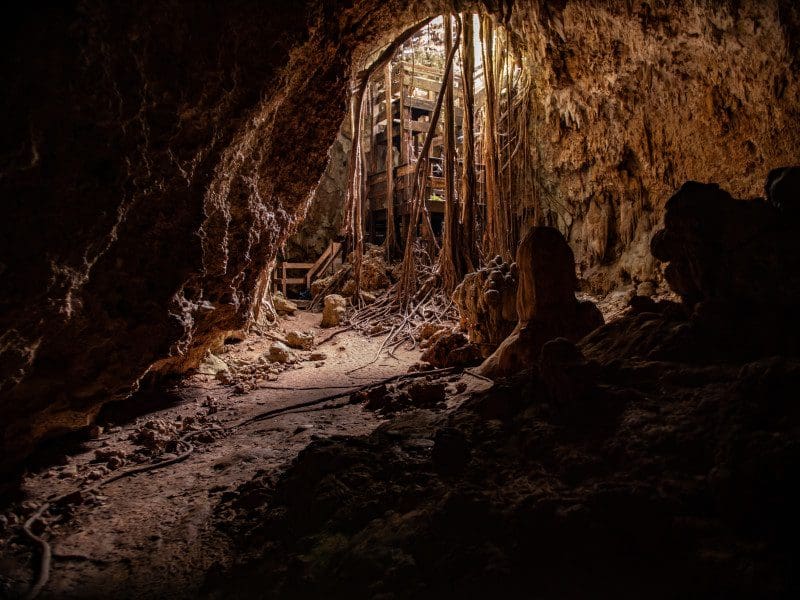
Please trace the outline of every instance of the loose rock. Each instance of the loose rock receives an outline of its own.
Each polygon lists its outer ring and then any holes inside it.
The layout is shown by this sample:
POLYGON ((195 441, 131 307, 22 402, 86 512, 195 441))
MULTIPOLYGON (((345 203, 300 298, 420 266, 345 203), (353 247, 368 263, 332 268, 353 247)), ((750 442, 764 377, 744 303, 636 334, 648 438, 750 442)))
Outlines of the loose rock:
POLYGON ((229 372, 229 367, 226 362, 217 356, 211 353, 208 353, 205 358, 198 367, 198 373, 206 375, 216 376, 219 372, 229 372))
POLYGON ((279 292, 273 294, 273 305, 276 311, 279 315, 294 314, 298 308, 296 304, 288 299, 281 293, 279 292))
POLYGON ((287 345, 281 342, 274 342, 270 347, 268 353, 269 360, 277 363, 284 364, 290 361, 292 357, 292 353, 287 345))
POLYGON ((325 297, 322 321, 320 326, 325 328, 337 326, 341 324, 346 312, 346 302, 345 298, 337 294, 332 294, 325 297))
POLYGON ((314 337, 313 333, 297 331, 289 331, 286 336, 286 342, 289 347, 304 350, 311 350, 314 345, 314 337))

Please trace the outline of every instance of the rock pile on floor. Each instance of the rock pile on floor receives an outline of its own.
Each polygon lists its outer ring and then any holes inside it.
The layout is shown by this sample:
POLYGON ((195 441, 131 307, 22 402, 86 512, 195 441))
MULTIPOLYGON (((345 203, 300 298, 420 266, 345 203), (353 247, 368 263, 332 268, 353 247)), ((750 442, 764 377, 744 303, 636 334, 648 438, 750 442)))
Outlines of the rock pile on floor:
MULTIPOLYGON (((222 356, 211 354, 197 372, 199 376, 213 376, 215 380, 226 386, 230 386, 235 394, 244 394, 262 387, 268 382, 276 381, 281 373, 291 369, 301 368, 303 362, 314 362, 316 366, 321 366, 328 356, 323 352, 315 351, 316 341, 313 329, 307 330, 289 330, 284 333, 276 331, 268 337, 274 341, 266 343, 264 349, 245 356, 228 353, 233 343, 227 343, 219 348, 222 356)), ((247 353, 255 352, 256 347, 249 343, 247 353)))
POLYGON ((537 363, 542 346, 548 341, 561 336, 576 341, 604 323, 602 315, 593 302, 576 300, 575 294, 577 283, 573 253, 563 236, 558 230, 550 227, 536 227, 531 229, 521 242, 517 252, 518 280, 516 303, 518 322, 514 330, 481 366, 480 371, 484 376, 493 377, 512 375, 537 363))
POLYGON ((453 294, 453 301, 459 312, 460 325, 467 333, 470 341, 479 347, 484 357, 488 357, 513 330, 517 323, 516 299, 518 280, 518 272, 517 263, 506 263, 498 255, 484 268, 466 275, 463 281, 456 288, 453 294))
POLYGON ((216 376, 221 373, 229 372, 229 367, 227 363, 219 357, 209 351, 204 359, 197 368, 197 372, 200 374, 207 375, 216 376))
POLYGON ((472 342, 461 332, 443 331, 430 345, 420 358, 437 368, 474 366, 480 363, 482 358, 480 347, 472 342))
POLYGON ((435 379, 432 375, 410 381, 376 386, 354 393, 350 397, 350 404, 364 404, 365 409, 377 412, 384 416, 388 416, 416 409, 443 410, 446 406, 445 402, 447 397, 462 393, 466 388, 466 384, 458 382, 454 385, 442 379, 435 379))

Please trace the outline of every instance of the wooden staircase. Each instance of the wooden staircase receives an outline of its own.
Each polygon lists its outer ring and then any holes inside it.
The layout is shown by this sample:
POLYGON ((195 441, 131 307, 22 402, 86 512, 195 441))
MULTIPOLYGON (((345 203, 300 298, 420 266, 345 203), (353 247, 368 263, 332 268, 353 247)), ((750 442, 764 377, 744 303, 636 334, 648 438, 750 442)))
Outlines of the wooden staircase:
POLYGON ((280 285, 282 292, 286 297, 288 285, 304 285, 306 289, 310 289, 311 283, 315 276, 324 272, 332 263, 342 248, 342 243, 331 241, 326 249, 315 263, 302 262, 286 262, 278 263, 273 273, 274 281, 280 285), (290 277, 289 271, 307 271, 303 277, 293 276, 290 277))

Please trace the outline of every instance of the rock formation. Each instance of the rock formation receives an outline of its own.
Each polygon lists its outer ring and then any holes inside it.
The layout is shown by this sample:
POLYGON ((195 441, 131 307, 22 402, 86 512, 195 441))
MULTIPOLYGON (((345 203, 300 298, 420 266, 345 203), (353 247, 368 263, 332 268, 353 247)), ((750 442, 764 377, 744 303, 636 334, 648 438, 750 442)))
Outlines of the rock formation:
POLYGON ((576 341, 603 323, 603 317, 593 302, 579 301, 574 297, 577 283, 573 253, 563 236, 553 227, 535 227, 530 230, 519 246, 516 260, 519 282, 516 296, 518 323, 514 330, 498 348, 480 367, 480 371, 484 376, 495 377, 512 375, 537 364, 542 347, 548 341, 561 336, 576 341))
POLYGON ((464 279, 454 290, 453 300, 458 310, 461 328, 467 331, 470 342, 477 345, 484 357, 488 357, 511 332, 517 323, 517 314, 516 307, 518 268, 516 263, 506 263, 498 256, 485 267, 476 272, 467 274, 464 279))
POLYGON ((344 217, 344 208, 347 186, 348 162, 351 145, 350 118, 346 117, 329 152, 329 162, 314 191, 304 215, 293 235, 286 241, 284 252, 286 260, 297 262, 315 261, 325 250, 331 240, 335 240, 341 233, 344 217))
POLYGON ((776 1, 654 3, 550 2, 515 5, 510 22, 533 27, 529 60, 537 65, 529 107, 530 134, 537 137, 534 176, 537 191, 520 204, 519 211, 537 207, 540 224, 554 225, 566 235, 590 291, 603 294, 630 280, 646 280, 658 276, 658 266, 649 252, 649 241, 660 220, 666 200, 687 180, 719 182, 737 198, 760 196, 765 172, 797 161, 800 132, 796 125, 800 116, 798 80, 800 13, 796 2, 776 1))
MULTIPOLYGON (((18 4, 3 22, 0 188, 4 211, 0 234, 0 449, 3 467, 17 462, 43 437, 87 426, 103 402, 128 396, 145 373, 180 372, 195 367, 227 331, 245 328, 257 305, 266 273, 324 171, 329 150, 347 110, 348 74, 407 25, 453 8, 448 1, 292 2, 203 4, 178 0, 166 4, 147 0, 134 5, 81 2, 74 8, 18 4)), ((738 197, 756 196, 764 171, 795 161, 800 147, 797 66, 800 62, 798 6, 788 0, 663 3, 606 3, 586 0, 558 2, 479 2, 510 30, 532 84, 525 96, 532 153, 513 158, 526 163, 525 198, 518 207, 565 232, 589 280, 613 283, 624 277, 649 279, 656 267, 646 250, 663 202, 684 180, 722 181, 738 197)))
MULTIPOLYGON (((632 343, 650 336, 648 357, 664 359, 691 359, 696 362, 739 361, 780 354, 795 355, 800 351, 800 318, 797 313, 796 300, 800 295, 800 240, 797 235, 798 220, 792 216, 792 194, 787 191, 785 199, 779 203, 762 200, 737 200, 717 185, 688 182, 667 202, 663 229, 656 233, 651 243, 653 256, 668 263, 664 272, 670 287, 681 296, 683 307, 657 302, 650 310, 611 326, 618 329, 614 343, 632 343)), ((589 346, 612 353, 606 332, 600 331, 586 339, 589 346)), ((636 354, 642 351, 631 345, 628 352, 636 354)), ((779 186, 771 193, 783 194, 779 186)))
POLYGON ((436 338, 420 359, 438 368, 451 367, 463 367, 472 366, 479 363, 482 357, 480 347, 471 342, 461 332, 446 332, 436 338))

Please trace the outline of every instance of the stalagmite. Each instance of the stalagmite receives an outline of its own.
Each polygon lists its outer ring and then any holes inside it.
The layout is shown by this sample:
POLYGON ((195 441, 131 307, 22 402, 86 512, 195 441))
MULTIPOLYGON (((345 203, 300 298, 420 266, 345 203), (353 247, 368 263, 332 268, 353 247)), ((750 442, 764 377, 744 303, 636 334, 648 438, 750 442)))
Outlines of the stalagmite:
POLYGON ((480 373, 489 377, 508 376, 534 366, 538 361, 541 350, 546 342, 562 336, 575 342, 604 323, 603 318, 595 304, 589 301, 579 301, 574 297, 577 286, 573 254, 562 235, 555 229, 547 227, 536 227, 531 229, 522 241, 517 252, 516 263, 518 268, 517 307, 518 324, 512 333, 480 367, 480 373))

